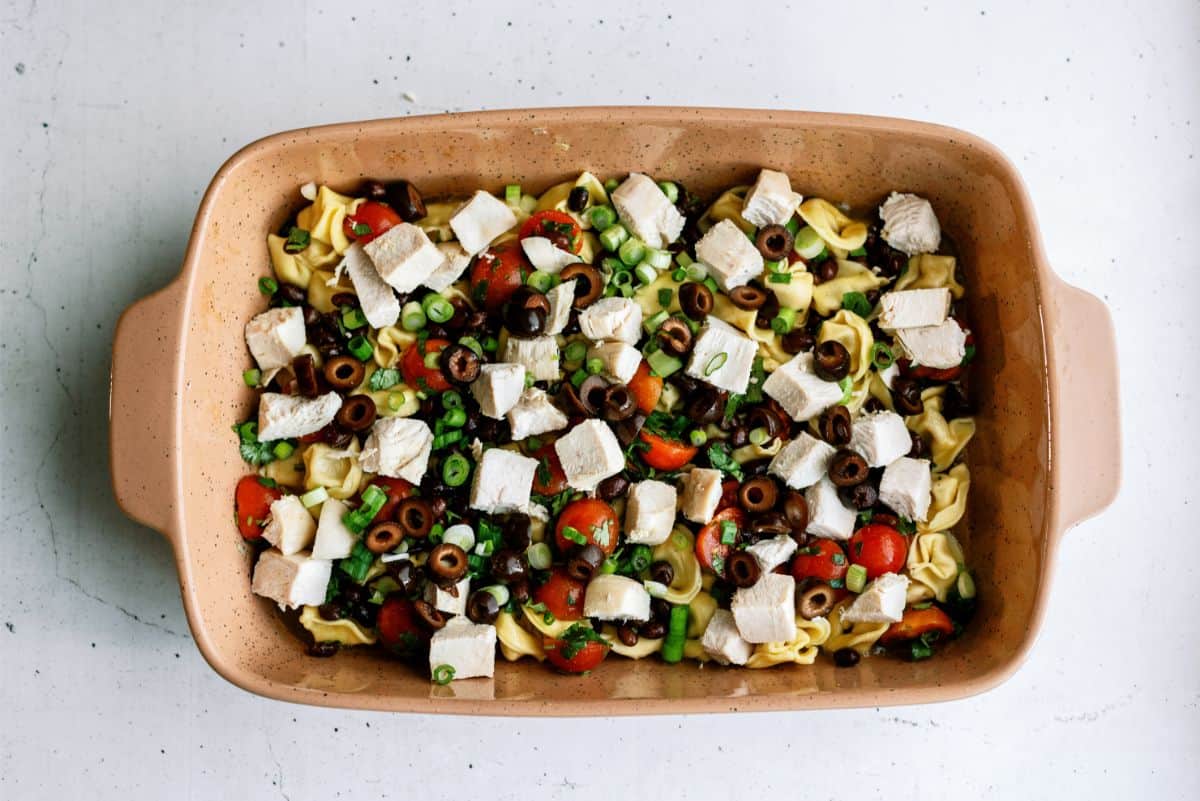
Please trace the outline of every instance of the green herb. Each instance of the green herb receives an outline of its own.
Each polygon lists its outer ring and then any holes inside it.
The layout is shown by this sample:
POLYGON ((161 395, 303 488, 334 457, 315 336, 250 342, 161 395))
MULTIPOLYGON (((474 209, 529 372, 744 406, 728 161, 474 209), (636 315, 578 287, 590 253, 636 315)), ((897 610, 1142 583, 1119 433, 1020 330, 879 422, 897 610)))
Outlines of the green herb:
POLYGON ((849 256, 857 258, 866 256, 867 254, 865 247, 859 247, 849 252, 849 256))
POLYGON ((976 349, 975 345, 965 345, 965 354, 961 365, 967 365, 973 360, 976 354, 976 349))
POLYGON ((790 284, 792 280, 792 275, 789 273, 773 273, 768 276, 767 282, 777 284, 790 284))
POLYGON ((838 565, 842 565, 846 563, 846 559, 844 555, 840 553, 836 553, 831 556, 833 564, 838 565))
POLYGON ((858 522, 860 526, 865 525, 870 522, 873 516, 873 510, 867 509, 858 513, 858 522))
POLYGON ((561 533, 563 537, 579 545, 586 545, 588 542, 586 536, 573 527, 566 525, 561 533))
POLYGON ((310 245, 310 232, 296 226, 292 226, 289 231, 285 242, 283 248, 286 253, 295 254, 304 250, 310 245))
POLYGON ((362 584, 374 561, 375 555, 360 541, 356 541, 349 557, 338 561, 338 568, 357 583, 362 584))
POLYGON ((343 516, 343 522, 353 533, 360 533, 367 528, 383 506, 387 499, 387 492, 375 485, 370 485, 362 492, 362 505, 356 509, 348 512, 343 516))
POLYGON ((261 382, 261 371, 256 368, 252 368, 243 372, 243 380, 247 387, 255 387, 261 382))
POLYGON ((724 557, 718 554, 712 557, 711 562, 713 572, 718 576, 724 576, 725 562, 724 557))
POLYGON ((567 489, 553 496, 549 496, 534 494, 530 497, 533 501, 545 507, 549 510, 552 517, 557 517, 569 502, 574 499, 575 494, 573 490, 567 489))
POLYGON ((612 644, 589 625, 582 623, 575 623, 562 633, 557 642, 553 647, 558 649, 561 656, 565 659, 572 659, 590 643, 594 642, 599 643, 607 647, 612 644))
POLYGON ((909 535, 915 534, 916 530, 915 523, 911 520, 900 516, 897 526, 897 530, 904 534, 909 535))
POLYGON ((258 476, 257 480, 259 484, 267 488, 271 488, 272 489, 277 487, 277 482, 273 479, 268 477, 262 476, 258 476))
POLYGON ((638 544, 633 547, 628 558, 627 563, 629 570, 634 573, 639 573, 649 568, 653 558, 652 550, 649 546, 642 544, 638 544))
POLYGON ((448 664, 441 664, 432 670, 432 680, 439 685, 446 685, 453 681, 456 672, 454 667, 448 664))
POLYGON ((841 389, 843 394, 841 399, 837 402, 841 405, 846 405, 850 402, 853 392, 853 382, 850 376, 846 376, 839 381, 838 385, 841 389))
POLYGON ((940 638, 940 632, 934 631, 923 633, 919 638, 910 642, 909 646, 910 654, 910 658, 914 661, 919 661, 930 657, 934 654, 932 645, 940 638))
POLYGON ((368 382, 368 388, 373 391, 381 391, 389 389, 401 382, 400 372, 394 368, 384 368, 375 371, 371 376, 368 382))
POLYGON ((763 395, 762 386, 766 378, 766 371, 761 357, 755 357, 752 365, 750 378, 747 390, 745 394, 747 402, 756 403, 763 401, 763 395))
POLYGON ((741 465, 734 460, 724 443, 714 443, 708 447, 706 453, 710 464, 713 468, 724 471, 740 481, 745 477, 741 465))
POLYGON ((357 237, 365 236, 372 233, 372 227, 366 223, 358 222, 353 224, 352 229, 353 234, 357 237))
POLYGON ((667 309, 671 305, 674 294, 673 290, 669 289, 660 289, 657 294, 659 304, 663 309, 667 309))
POLYGON ((663 412, 653 411, 647 418, 644 428, 655 435, 676 441, 682 441, 683 436, 691 421, 682 416, 676 417, 663 412))
POLYGON ((828 583, 831 588, 837 589, 844 588, 845 584, 844 580, 840 579, 831 579, 828 583))
POLYGON ((238 433, 240 442, 239 447, 241 458, 246 462, 253 465, 261 465, 269 463, 277 459, 274 450, 274 442, 263 442, 258 439, 257 432, 257 422, 249 421, 244 423, 233 426, 233 430, 238 433))
POLYGON ((724 415, 724 419, 727 423, 732 421, 736 415, 740 407, 746 400, 746 395, 734 393, 730 395, 727 401, 724 415))
POLYGON ((865 294, 861 292, 854 291, 844 293, 842 297, 842 308, 852 312, 861 317, 866 318, 870 313, 872 307, 865 294))
POLYGON ((738 530, 737 525, 731 520, 723 520, 721 523, 721 528, 720 543, 727 545, 733 545, 736 541, 738 530))
POLYGON ((346 305, 342 310, 341 319, 343 327, 347 330, 355 330, 368 324, 364 314, 360 309, 346 305))
POLYGON ((328 603, 334 600, 340 593, 340 585, 341 583, 339 574, 335 573, 331 573, 330 579, 327 586, 325 602, 328 603))

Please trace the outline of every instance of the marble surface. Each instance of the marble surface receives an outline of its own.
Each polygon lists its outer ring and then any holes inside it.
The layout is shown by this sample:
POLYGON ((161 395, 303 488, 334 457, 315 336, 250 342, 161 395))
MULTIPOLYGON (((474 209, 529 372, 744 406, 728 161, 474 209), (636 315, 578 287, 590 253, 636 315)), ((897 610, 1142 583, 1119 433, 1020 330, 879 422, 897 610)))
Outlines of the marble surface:
POLYGON ((635 785, 649 797, 753 797, 773 790, 808 797, 1030 798, 1200 797, 1200 630, 1195 623, 1200 537, 1195 534, 1199 349, 1188 318, 1200 297, 1200 170, 1194 157, 1200 137, 1200 7, 1194 2, 1126 3, 956 2, 832 4, 554 3, 470 8, 467 3, 1 2, 0 7, 0 301, 1 506, 7 520, 0 548, 0 798, 329 798, 347 797, 610 798, 614 789, 635 785), (168 548, 160 536, 125 519, 112 502, 107 470, 106 385, 113 323, 124 306, 168 281, 178 268, 200 193, 217 167, 237 147, 264 134, 305 124, 463 109, 598 103, 707 104, 868 112, 946 122, 989 138, 1013 157, 1031 188, 1051 261, 1065 278, 1106 298, 1116 315, 1123 375, 1125 490, 1111 511, 1066 536, 1043 633, 1026 666, 1009 683, 981 697, 936 706, 843 712, 617 720, 482 720, 379 715, 303 708, 252 697, 219 679, 204 663, 187 633, 168 548))

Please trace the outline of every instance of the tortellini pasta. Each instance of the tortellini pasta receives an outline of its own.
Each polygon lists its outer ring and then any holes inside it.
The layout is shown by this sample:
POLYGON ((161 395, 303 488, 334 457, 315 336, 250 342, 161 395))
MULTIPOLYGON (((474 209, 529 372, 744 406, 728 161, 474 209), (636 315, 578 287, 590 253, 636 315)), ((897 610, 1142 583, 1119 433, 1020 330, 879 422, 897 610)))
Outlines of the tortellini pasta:
POLYGON ((296 450, 285 459, 278 459, 267 464, 260 471, 263 476, 273 480, 280 486, 295 490, 302 490, 305 485, 306 470, 301 451, 296 450))
POLYGON ((516 661, 521 658, 527 656, 543 661, 545 657, 541 636, 533 633, 522 627, 512 614, 506 611, 502 611, 497 618, 495 625, 497 637, 502 655, 509 661, 516 661))
POLYGON ((937 473, 950 467, 974 435, 976 428, 975 421, 971 418, 959 418, 947 421, 941 412, 945 385, 925 389, 922 393, 924 408, 922 413, 905 419, 909 428, 920 435, 929 445, 934 469, 937 473))
MULTIPOLYGON (((608 195, 604 188, 603 183, 592 174, 585 171, 574 181, 566 181, 549 188, 538 199, 535 211, 557 210, 568 214, 577 221, 583 230, 591 230, 590 215, 576 213, 568 208, 567 200, 571 190, 577 187, 583 187, 588 190, 591 206, 608 204, 608 195)), ((590 263, 591 259, 583 259, 590 263)))
POLYGON ((732 458, 741 465, 757 459, 772 457, 778 453, 783 447, 783 437, 776 437, 766 446, 751 443, 735 449, 731 453, 732 458))
POLYGON ((931 503, 926 522, 917 523, 918 530, 928 532, 947 531, 959 523, 965 512, 970 480, 969 470, 966 464, 957 464, 948 471, 934 476, 932 484, 931 503))
POLYGON ((417 341, 417 333, 407 331, 397 326, 389 326, 378 330, 375 336, 373 358, 378 367, 393 367, 405 349, 417 341))
POLYGON ((852 648, 862 656, 866 656, 872 647, 888 628, 889 623, 850 623, 842 620, 842 614, 852 602, 850 598, 836 605, 829 615, 830 634, 825 643, 826 649, 832 653, 845 648, 852 648))
POLYGON ((745 202, 745 197, 749 190, 750 186, 736 186, 724 192, 708 209, 698 222, 698 226, 702 231, 706 231, 719 222, 727 219, 732 221, 748 234, 754 232, 755 226, 742 217, 742 212, 745 202))
POLYGON ((788 283, 775 283, 764 277, 765 286, 775 294, 780 307, 796 309, 800 314, 806 314, 812 302, 814 289, 814 276, 805 270, 801 264, 797 263, 795 269, 789 270, 790 279, 788 283))
POLYGON ((627 658, 638 659, 660 652, 664 642, 664 638, 652 639, 642 637, 632 646, 625 645, 618 639, 616 626, 605 625, 601 633, 610 643, 611 652, 627 658))
POLYGON ((861 263, 839 259, 837 275, 833 279, 816 285, 813 291, 813 307, 823 316, 831 315, 842 307, 844 294, 850 292, 866 293, 882 286, 887 282, 861 263))
POLYGON ((763 365, 766 370, 773 370, 793 357, 782 348, 781 336, 772 329, 759 328, 755 323, 758 311, 741 309, 736 306, 723 294, 716 295, 712 315, 738 329, 758 344, 758 354, 763 360, 763 365))
POLYGON ((954 299, 962 298, 965 289, 955 278, 956 259, 952 256, 922 254, 911 257, 903 274, 897 279, 894 289, 895 290, 948 287, 954 299))
POLYGON ((552 638, 558 638, 576 622, 554 619, 552 615, 548 615, 531 608, 528 604, 522 607, 525 621, 544 636, 552 638))
POLYGON ((326 186, 321 186, 313 203, 297 214, 297 225, 308 231, 311 239, 329 245, 337 255, 343 254, 350 244, 342 225, 347 215, 352 215, 364 200, 348 197, 335 192, 326 186))
POLYGON ((864 246, 868 231, 866 224, 851 219, 835 206, 822 198, 808 198, 799 207, 799 216, 820 235, 826 244, 840 256, 844 257, 848 252, 864 246))
POLYGON ((689 604, 689 616, 686 634, 688 638, 701 638, 718 607, 716 599, 706 591, 700 591, 689 604))
POLYGON ((842 309, 822 324, 819 332, 818 341, 822 343, 831 340, 835 340, 841 343, 849 353, 851 361, 849 374, 853 382, 858 383, 866 376, 872 365, 871 354, 874 338, 869 326, 863 318, 851 311, 842 309))
POLYGON ((321 270, 314 270, 310 277, 307 288, 307 297, 309 305, 319 312, 324 313, 329 313, 335 310, 332 300, 334 295, 346 293, 357 294, 350 282, 344 278, 336 281, 332 272, 321 270))
POLYGON ((356 494, 363 477, 363 471, 359 465, 358 455, 360 448, 357 439, 352 439, 348 447, 344 449, 336 449, 324 443, 312 443, 304 451, 303 459, 305 466, 305 488, 309 490, 324 486, 332 498, 347 499, 356 494))
POLYGON ((796 637, 786 642, 764 643, 758 644, 746 664, 748 668, 767 668, 782 664, 789 663, 809 665, 814 663, 819 652, 819 647, 827 641, 831 632, 831 625, 825 618, 817 617, 810 620, 797 616, 796 621, 796 637))
POLYGON ((369 645, 375 644, 377 638, 374 632, 361 626, 353 620, 346 618, 332 621, 324 619, 320 614, 317 606, 304 606, 299 619, 300 624, 311 633, 316 642, 337 642, 344 646, 369 645))
POLYGON ((914 535, 907 557, 906 568, 911 580, 908 597, 910 603, 931 595, 941 602, 945 602, 950 588, 954 586, 964 559, 962 549, 953 535, 947 532, 931 532, 914 535))
POLYGON ((312 239, 305 250, 295 254, 286 252, 285 248, 286 238, 271 233, 268 237, 268 248, 274 273, 279 280, 303 289, 308 289, 314 271, 322 267, 331 266, 339 257, 330 245, 312 239))
POLYGON ((453 241, 455 236, 449 224, 449 220, 462 203, 456 201, 446 202, 426 202, 426 216, 415 223, 420 228, 436 243, 453 241))
POLYGON ((701 569, 695 554, 693 534, 684 526, 676 525, 668 539, 653 548, 653 561, 667 561, 674 570, 674 578, 664 597, 671 604, 689 604, 701 590, 701 569))

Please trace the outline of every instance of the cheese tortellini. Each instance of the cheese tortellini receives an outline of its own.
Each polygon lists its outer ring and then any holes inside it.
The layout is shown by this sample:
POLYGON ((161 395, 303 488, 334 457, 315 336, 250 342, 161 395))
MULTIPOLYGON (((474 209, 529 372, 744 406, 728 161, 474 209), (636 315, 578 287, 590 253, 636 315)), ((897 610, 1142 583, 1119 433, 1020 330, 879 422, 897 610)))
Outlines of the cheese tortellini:
POLYGON ((842 307, 844 294, 851 292, 865 293, 880 288, 886 283, 885 279, 877 275, 867 267, 857 261, 839 260, 837 273, 834 279, 816 285, 813 291, 813 306, 820 315, 827 316, 833 314, 842 307))
POLYGON ((315 642, 337 642, 344 646, 373 645, 378 640, 373 630, 364 628, 354 621, 347 618, 330 621, 321 616, 316 606, 304 606, 299 619, 300 624, 312 634, 315 642))
POLYGON ((910 289, 948 288, 955 299, 961 298, 965 291, 963 287, 956 279, 956 259, 952 256, 943 256, 931 254, 922 254, 911 257, 904 272, 897 280, 894 289, 898 291, 910 289))
POLYGON ((949 530, 959 523, 965 512, 970 480, 969 470, 966 464, 957 464, 948 471, 934 476, 932 481, 931 502, 927 521, 917 523, 918 530, 931 532, 949 530))
POLYGON ((545 657, 541 635, 533 633, 521 626, 514 616, 506 611, 501 611, 495 622, 496 633, 502 655, 509 661, 514 661, 527 656, 543 661, 545 657))
POLYGON ((653 556, 654 561, 665 561, 670 564, 674 572, 674 578, 664 598, 671 604, 689 604, 700 591, 702 585, 701 569, 695 554, 694 540, 691 533, 685 526, 677 525, 667 539, 662 543, 654 547, 653 556))
POLYGON ((818 341, 822 343, 831 340, 836 340, 844 346, 850 355, 850 377, 856 383, 860 382, 872 367, 871 353, 874 342, 874 337, 867 322, 857 314, 843 308, 821 325, 818 341))
POLYGON ((889 623, 866 623, 862 622, 850 623, 843 620, 842 615, 853 601, 847 598, 834 607, 829 616, 830 633, 824 645, 831 653, 846 648, 852 648, 862 656, 866 656, 875 643, 889 627, 889 623))
POLYGON ((801 203, 798 211, 801 218, 818 233, 823 241, 841 257, 865 244, 868 232, 866 224, 850 218, 834 205, 821 198, 810 198, 801 203))
POLYGON ((814 663, 822 645, 826 643, 831 633, 831 625, 825 618, 816 617, 811 620, 796 616, 796 637, 786 642, 764 643, 758 644, 746 664, 748 668, 767 668, 782 664, 789 663, 809 665, 814 663))
POLYGON ((921 414, 909 417, 906 422, 909 428, 920 435, 930 447, 934 470, 938 472, 943 471, 951 466, 974 435, 976 428, 974 418, 957 418, 949 421, 941 414, 945 385, 928 388, 921 393, 925 409, 921 414))
POLYGON ((312 443, 304 451, 303 459, 305 467, 305 488, 309 490, 324 486, 331 497, 343 500, 351 497, 357 493, 364 474, 359 464, 358 454, 361 449, 357 439, 352 439, 347 448, 336 449, 325 443, 312 443))
POLYGON ((906 569, 911 580, 907 598, 909 604, 934 597, 940 602, 946 602, 950 588, 954 586, 964 559, 962 550, 956 539, 948 532, 918 533, 914 536, 907 555, 906 569))

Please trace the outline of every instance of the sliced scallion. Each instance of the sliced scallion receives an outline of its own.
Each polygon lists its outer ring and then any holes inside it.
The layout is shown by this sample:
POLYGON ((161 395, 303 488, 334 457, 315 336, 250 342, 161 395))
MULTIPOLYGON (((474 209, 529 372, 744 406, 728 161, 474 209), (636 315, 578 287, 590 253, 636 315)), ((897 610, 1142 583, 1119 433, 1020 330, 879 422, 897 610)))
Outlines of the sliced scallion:
POLYGON ((708 275, 706 266, 699 262, 693 262, 686 267, 685 275, 688 280, 699 282, 703 282, 707 280, 708 275))
POLYGON ((397 391, 389 394, 387 400, 387 405, 390 411, 397 412, 401 410, 407 401, 407 394, 403 391, 397 391))
POLYGON ((277 459, 283 460, 288 458, 295 452, 295 446, 290 442, 286 440, 280 440, 274 446, 272 451, 277 459))
POLYGON ((459 338, 458 343, 459 344, 472 350, 477 356, 482 357, 483 355, 483 349, 478 340, 470 336, 464 336, 459 338))
POLYGON ((663 660, 668 663, 678 663, 682 658, 686 637, 689 609, 688 605, 676 605, 671 608, 668 629, 661 651, 663 660))
POLYGON ((260 370, 256 368, 252 368, 243 372, 243 380, 247 387, 257 387, 261 380, 262 375, 260 370))
POLYGON ((768 276, 768 282, 776 284, 790 284, 792 281, 792 273, 773 273, 768 276))
POLYGON ((483 591, 489 593, 496 599, 497 603, 500 607, 504 607, 509 601, 511 597, 510 591, 506 586, 499 584, 495 584, 482 588, 483 591))
POLYGON ((505 203, 511 207, 519 207, 522 195, 520 184, 510 184, 505 187, 505 203))
POLYGON ((670 289, 660 289, 657 294, 657 297, 659 304, 664 310, 669 308, 674 298, 674 291, 670 289))
POLYGON ((552 288, 555 278, 553 274, 538 270, 530 274, 527 280, 527 284, 534 289, 544 294, 552 288))
POLYGON ((661 310, 656 313, 646 318, 643 322, 643 326, 648 333, 653 333, 667 320, 669 316, 666 310, 661 310))
POLYGON ((465 551, 470 551, 474 546, 476 542, 476 538, 473 530, 470 525, 463 523, 459 523, 444 530, 442 537, 442 542, 456 545, 465 551))
POLYGON ((707 435, 705 431, 701 429, 693 429, 689 434, 689 440, 692 445, 696 447, 702 447, 707 441, 707 435))
POLYGON ((258 280, 258 289, 264 294, 269 296, 274 295, 278 288, 278 283, 273 277, 265 276, 258 280))
POLYGON ((448 390, 441 395, 441 402, 444 409, 449 410, 462 408, 464 404, 462 394, 455 390, 448 390))
POLYGON ((780 309, 776 316, 771 322, 771 327, 774 332, 781 335, 787 334, 794 328, 797 316, 797 313, 795 309, 785 307, 780 309))
POLYGON ((728 358, 728 354, 723 351, 712 356, 705 365, 704 372, 704 376, 711 376, 725 364, 728 358))
POLYGON ((685 268, 691 265, 695 260, 685 251, 681 251, 675 255, 675 260, 679 266, 685 268))
POLYGON ((824 250, 825 245, 817 231, 810 226, 804 226, 795 235, 795 241, 794 248, 797 253, 806 260, 814 259, 824 250))
POLYGON ((531 568, 538 570, 544 570, 550 567, 552 563, 552 554, 549 545, 543 542, 531 544, 526 550, 526 557, 531 568))
POLYGON ((467 415, 465 410, 461 408, 454 408, 446 411, 441 419, 448 428, 460 428, 464 426, 467 419, 467 415))
POLYGON ((403 306, 401 316, 401 326, 404 330, 412 332, 419 331, 425 327, 427 320, 426 315, 420 302, 414 301, 410 301, 403 306))
POLYGON ((651 284, 657 277, 657 272, 649 263, 644 261, 635 268, 634 273, 639 281, 644 285, 651 284))
POLYGON ((644 262, 656 270, 663 270, 668 268, 671 264, 672 256, 669 251, 653 248, 648 248, 644 258, 644 262))
POLYGON ((891 366, 895 360, 894 354, 890 348, 885 343, 877 342, 872 345, 871 352, 871 360, 874 366, 879 369, 885 369, 891 366))
POLYGON ((452 665, 446 664, 440 664, 433 669, 432 674, 432 678, 435 683, 439 685, 447 685, 452 682, 455 676, 455 669, 452 665))
POLYGON ((683 367, 683 363, 681 359, 670 355, 664 351, 659 350, 649 354, 646 358, 649 365, 653 373, 657 376, 666 378, 683 367))
POLYGON ((302 495, 300 499, 303 505, 307 508, 311 508, 323 503, 330 497, 327 490, 324 486, 319 486, 302 495))
POLYGON ((440 351, 431 351, 424 354, 422 362, 425 368, 430 369, 435 369, 439 367, 440 359, 440 351))
POLYGON ((603 360, 596 357, 588 359, 586 363, 586 370, 591 375, 597 375, 603 371, 605 365, 603 360))
POLYGON ((634 238, 627 238, 618 248, 618 256, 625 265, 632 267, 640 263, 646 254, 646 246, 640 239, 634 238))
POLYGON ((757 427, 750 430, 748 437, 750 442, 750 443, 756 446, 762 446, 770 437, 768 430, 763 427, 757 427))
POLYGON ((973 599, 977 592, 975 583, 969 571, 963 569, 959 574, 956 584, 957 591, 961 598, 968 600, 973 599))
POLYGON ((455 312, 453 305, 444 297, 439 294, 429 294, 421 302, 421 308, 427 318, 436 323, 444 323, 450 320, 453 316, 455 312))
POLYGON ((629 240, 629 233, 620 223, 616 223, 604 229, 599 233, 599 240, 602 247, 607 251, 614 252, 618 250, 625 241, 629 240))
POLYGON ((671 275, 673 281, 677 283, 683 282, 687 277, 687 270, 681 267, 674 270, 671 275))
POLYGON ((673 204, 677 202, 679 197, 679 188, 675 183, 668 181, 661 181, 657 183, 659 187, 667 197, 669 201, 673 204))
POLYGON ((617 216, 614 210, 609 206, 597 206, 590 209, 589 216, 593 229, 600 231, 605 231, 614 225, 617 220, 617 216))
POLYGON ((861 593, 865 588, 867 581, 867 572, 864 566, 858 564, 854 564, 849 567, 845 576, 845 584, 847 589, 855 593, 861 593))

